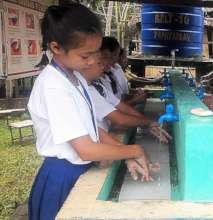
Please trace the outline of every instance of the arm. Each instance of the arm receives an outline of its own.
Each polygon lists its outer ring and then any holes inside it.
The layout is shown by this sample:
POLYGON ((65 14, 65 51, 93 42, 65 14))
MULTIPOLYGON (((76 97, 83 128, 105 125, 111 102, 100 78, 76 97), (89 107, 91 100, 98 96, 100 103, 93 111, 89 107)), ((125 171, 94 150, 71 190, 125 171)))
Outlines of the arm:
POLYGON ((116 110, 107 115, 107 119, 111 121, 112 123, 113 124, 117 126, 126 127, 126 128, 133 127, 142 126, 142 125, 146 126, 148 122, 146 122, 146 120, 144 124, 144 118, 133 115, 127 114, 122 112, 118 110, 116 110))
MULTIPOLYGON (((127 124, 133 127, 140 126, 148 127, 151 134, 152 134, 156 137, 161 141, 165 143, 168 143, 168 139, 169 140, 173 139, 171 137, 164 129, 160 128, 159 124, 149 119, 143 114, 135 110, 135 109, 128 105, 122 102, 121 102, 115 107, 121 111, 125 113, 137 116, 137 119, 138 121, 136 125, 136 121, 129 122, 123 121, 123 125, 124 127, 124 123, 129 123, 127 124), (132 125, 129 124, 132 123, 132 125)), ((122 123, 122 120, 124 120, 124 116, 121 120, 121 116, 119 119, 119 122, 116 116, 116 118, 118 123, 122 123)), ((132 118, 131 120, 133 120, 132 118)), ((129 119, 129 116, 128 117, 129 119)))
POLYGON ((134 166, 130 168, 131 172, 134 172, 134 175, 137 175, 137 173, 142 173, 143 175, 144 180, 149 181, 151 177, 150 178, 149 170, 146 158, 146 156, 143 149, 138 145, 110 145, 106 144, 94 143, 88 135, 71 140, 70 142, 72 146, 76 151, 82 160, 89 161, 97 161, 110 160, 131 159, 136 159, 141 167, 136 167, 134 166))
POLYGON ((99 138, 101 143, 113 145, 123 145, 122 143, 112 137, 111 135, 101 128, 98 128, 99 132, 99 138))
POLYGON ((139 116, 140 118, 141 113, 136 110, 132 107, 127 104, 125 104, 125 103, 121 101, 116 107, 117 109, 124 113, 132 115, 139 116))
POLYGON ((141 126, 148 127, 151 134, 152 134, 164 143, 169 143, 167 142, 173 138, 164 130, 165 129, 160 128, 159 124, 149 119, 145 116, 139 112, 138 112, 129 106, 121 102, 120 102, 118 106, 117 107, 122 109, 123 111, 121 112, 117 110, 112 112, 111 113, 107 115, 107 118, 114 124, 118 126, 125 127, 134 127, 141 126), (136 114, 131 115, 127 113, 128 114, 122 113, 125 111, 127 112, 128 109, 130 109, 132 113, 136 112, 136 114))
MULTIPOLYGON (((141 174, 142 176, 142 180, 149 181, 153 179, 151 178, 153 177, 149 176, 149 164, 150 162, 147 154, 144 151, 144 156, 142 156, 139 158, 137 158, 138 163, 137 161, 133 159, 127 159, 126 162, 128 169, 133 179, 136 180, 138 179, 138 175, 141 174)), ((111 144, 122 145, 122 143, 112 138, 111 135, 110 135, 103 130, 104 129, 99 128, 99 137, 101 142, 111 144)), ((109 163, 102 161, 101 167, 104 167, 109 165, 109 163)))
POLYGON ((127 104, 132 106, 133 105, 140 104, 141 102, 145 102, 147 98, 147 95, 145 91, 141 89, 136 89, 135 91, 134 89, 134 93, 133 95, 129 95, 129 97, 125 100, 125 104, 126 102, 127 104))
POLYGON ((91 138, 87 135, 74 139, 70 141, 70 142, 72 146, 78 154, 82 160, 87 161, 91 161, 112 160, 118 160, 132 158, 136 158, 140 157, 145 154, 144 153, 142 148, 138 145, 112 145, 101 143, 97 143, 93 142, 91 138))
POLYGON ((136 116, 136 117, 141 119, 142 123, 138 124, 139 125, 149 126, 151 122, 151 120, 149 119, 144 115, 136 110, 130 106, 122 102, 121 102, 115 107, 123 113, 134 116, 136 116))

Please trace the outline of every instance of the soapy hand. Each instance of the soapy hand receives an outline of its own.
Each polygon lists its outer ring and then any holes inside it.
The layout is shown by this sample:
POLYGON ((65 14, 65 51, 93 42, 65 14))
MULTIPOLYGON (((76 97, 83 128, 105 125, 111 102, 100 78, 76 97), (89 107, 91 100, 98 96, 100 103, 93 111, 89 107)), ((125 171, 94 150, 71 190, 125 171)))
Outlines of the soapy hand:
POLYGON ((141 176, 141 180, 142 182, 147 181, 154 181, 154 180, 150 174, 150 171, 154 172, 158 172, 160 169, 160 165, 157 163, 149 163, 145 166, 144 167, 144 162, 143 158, 140 158, 136 159, 130 159, 126 161, 127 167, 134 181, 138 180, 139 176, 141 176))
POLYGON ((148 164, 145 163, 147 162, 142 159, 142 162, 143 160, 142 164, 141 164, 134 159, 129 159, 126 161, 127 167, 131 175, 132 179, 136 181, 137 179, 138 181, 139 175, 142 176, 141 181, 151 181, 153 180, 151 176, 149 174, 148 164))
POLYGON ((149 130, 152 135, 159 139, 160 142, 164 143, 168 143, 170 139, 171 141, 172 139, 172 138, 168 133, 168 132, 161 127, 160 126, 157 122, 152 122, 149 127, 149 130))

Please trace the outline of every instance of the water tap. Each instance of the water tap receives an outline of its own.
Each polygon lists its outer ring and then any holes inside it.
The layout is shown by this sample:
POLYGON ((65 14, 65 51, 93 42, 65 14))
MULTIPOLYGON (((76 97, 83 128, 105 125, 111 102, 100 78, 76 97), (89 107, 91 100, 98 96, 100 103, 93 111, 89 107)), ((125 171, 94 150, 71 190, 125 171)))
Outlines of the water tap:
POLYGON ((166 113, 164 115, 160 116, 159 120, 158 121, 161 126, 162 126, 164 122, 172 122, 179 121, 179 115, 174 113, 174 106, 171 104, 167 104, 166 107, 166 113))
POLYGON ((160 95, 160 98, 161 100, 166 99, 174 99, 174 95, 171 91, 171 88, 168 86, 164 92, 160 95))
POLYGON ((195 82, 193 78, 190 78, 189 81, 189 86, 192 87, 196 87, 196 86, 195 82))
POLYGON ((204 93, 204 88, 201 86, 200 86, 197 91, 196 93, 197 97, 201 100, 203 100, 205 96, 204 93))

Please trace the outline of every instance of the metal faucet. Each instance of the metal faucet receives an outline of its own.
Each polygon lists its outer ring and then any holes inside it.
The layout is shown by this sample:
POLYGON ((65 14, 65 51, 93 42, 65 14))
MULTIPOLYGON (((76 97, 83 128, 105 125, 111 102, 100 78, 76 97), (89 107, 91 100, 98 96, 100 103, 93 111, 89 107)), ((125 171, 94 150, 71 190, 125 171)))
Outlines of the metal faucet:
POLYGON ((173 70, 175 66, 175 55, 177 54, 174 54, 180 50, 178 49, 173 49, 171 51, 172 63, 171 64, 173 70))
POLYGON ((193 78, 190 78, 188 82, 189 82, 189 86, 192 87, 194 87, 195 89, 196 85, 195 82, 193 78))
POLYGON ((161 126, 162 126, 164 122, 172 122, 179 121, 179 116, 178 114, 174 114, 174 106, 171 104, 167 104, 166 107, 166 113, 164 115, 160 116, 159 120, 158 121, 161 126))
POLYGON ((201 100, 203 100, 205 96, 204 92, 205 92, 203 87, 201 86, 200 86, 197 91, 196 93, 197 97, 201 100))

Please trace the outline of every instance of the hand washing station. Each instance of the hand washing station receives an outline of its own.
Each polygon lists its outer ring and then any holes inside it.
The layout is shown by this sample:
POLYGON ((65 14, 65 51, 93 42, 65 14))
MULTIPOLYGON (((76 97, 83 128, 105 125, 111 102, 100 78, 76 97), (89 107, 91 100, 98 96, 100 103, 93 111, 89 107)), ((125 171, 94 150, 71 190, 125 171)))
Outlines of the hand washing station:
MULTIPOLYGON (((202 219, 207 217, 213 219, 213 121, 213 117, 201 117, 193 115, 189 112, 194 108, 207 108, 200 100, 180 72, 176 70, 169 71, 172 84, 171 91, 175 98, 164 101, 168 104, 173 104, 173 108, 167 109, 167 114, 172 113, 172 120, 165 120, 169 118, 161 117, 161 120, 169 125, 168 127, 173 136, 173 140, 169 147, 169 153, 170 159, 167 163, 170 183, 166 186, 170 189, 167 193, 168 199, 161 200, 151 199, 135 199, 119 201, 118 197, 120 197, 127 173, 125 173, 125 164, 121 161, 116 161, 110 167, 102 169, 93 168, 81 177, 67 199, 64 205, 58 214, 56 220, 73 219, 80 219, 84 220, 95 219, 126 219, 130 220, 143 219, 158 219, 163 218, 175 219, 179 218, 188 219, 197 218, 202 219), (179 118, 175 118, 178 114, 179 118)), ((136 130, 132 129, 119 139, 127 144, 135 143, 137 140, 136 130)), ((163 102, 158 97, 158 103, 154 105, 159 113, 158 118, 165 114, 166 110, 163 102)), ((150 183, 146 185, 138 181, 131 189, 135 190, 134 186, 139 186, 139 190, 144 192, 144 188, 150 183)), ((157 187, 153 190, 158 194, 157 184, 154 182, 157 187)), ((165 167, 165 164, 161 164, 161 168, 165 167)), ((166 188, 162 183, 161 188, 166 188)), ((141 142, 145 142, 142 136, 141 142)), ((158 143, 155 140, 154 145, 158 143)))
MULTIPOLYGON (((171 200, 181 200, 193 202, 213 202, 213 116, 205 117, 196 116, 191 113, 191 109, 199 108, 208 109, 200 99, 200 95, 195 90, 194 86, 192 86, 192 80, 186 80, 180 71, 172 69, 169 72, 172 85, 162 93, 161 98, 166 100, 165 110, 165 114, 162 114, 159 118, 159 124, 167 123, 173 136, 173 140, 169 147, 170 149, 170 165, 171 187, 171 200)), ((117 170, 119 174, 119 167, 120 163, 115 163, 114 166, 108 176, 100 194, 99 193, 100 199, 107 199, 110 193, 105 192, 109 191, 114 183, 112 180, 116 179, 117 170)), ((126 136, 125 143, 134 142, 136 132, 130 130, 126 136)))
POLYGON ((189 84, 178 71, 172 71, 171 78, 173 84, 172 91, 175 96, 173 103, 180 117, 179 123, 173 123, 173 132, 175 140, 175 150, 177 159, 178 181, 176 198, 183 200, 198 202, 213 202, 213 131, 213 116, 205 117, 201 117, 190 114, 191 109, 200 108, 208 109, 197 96, 189 84))

